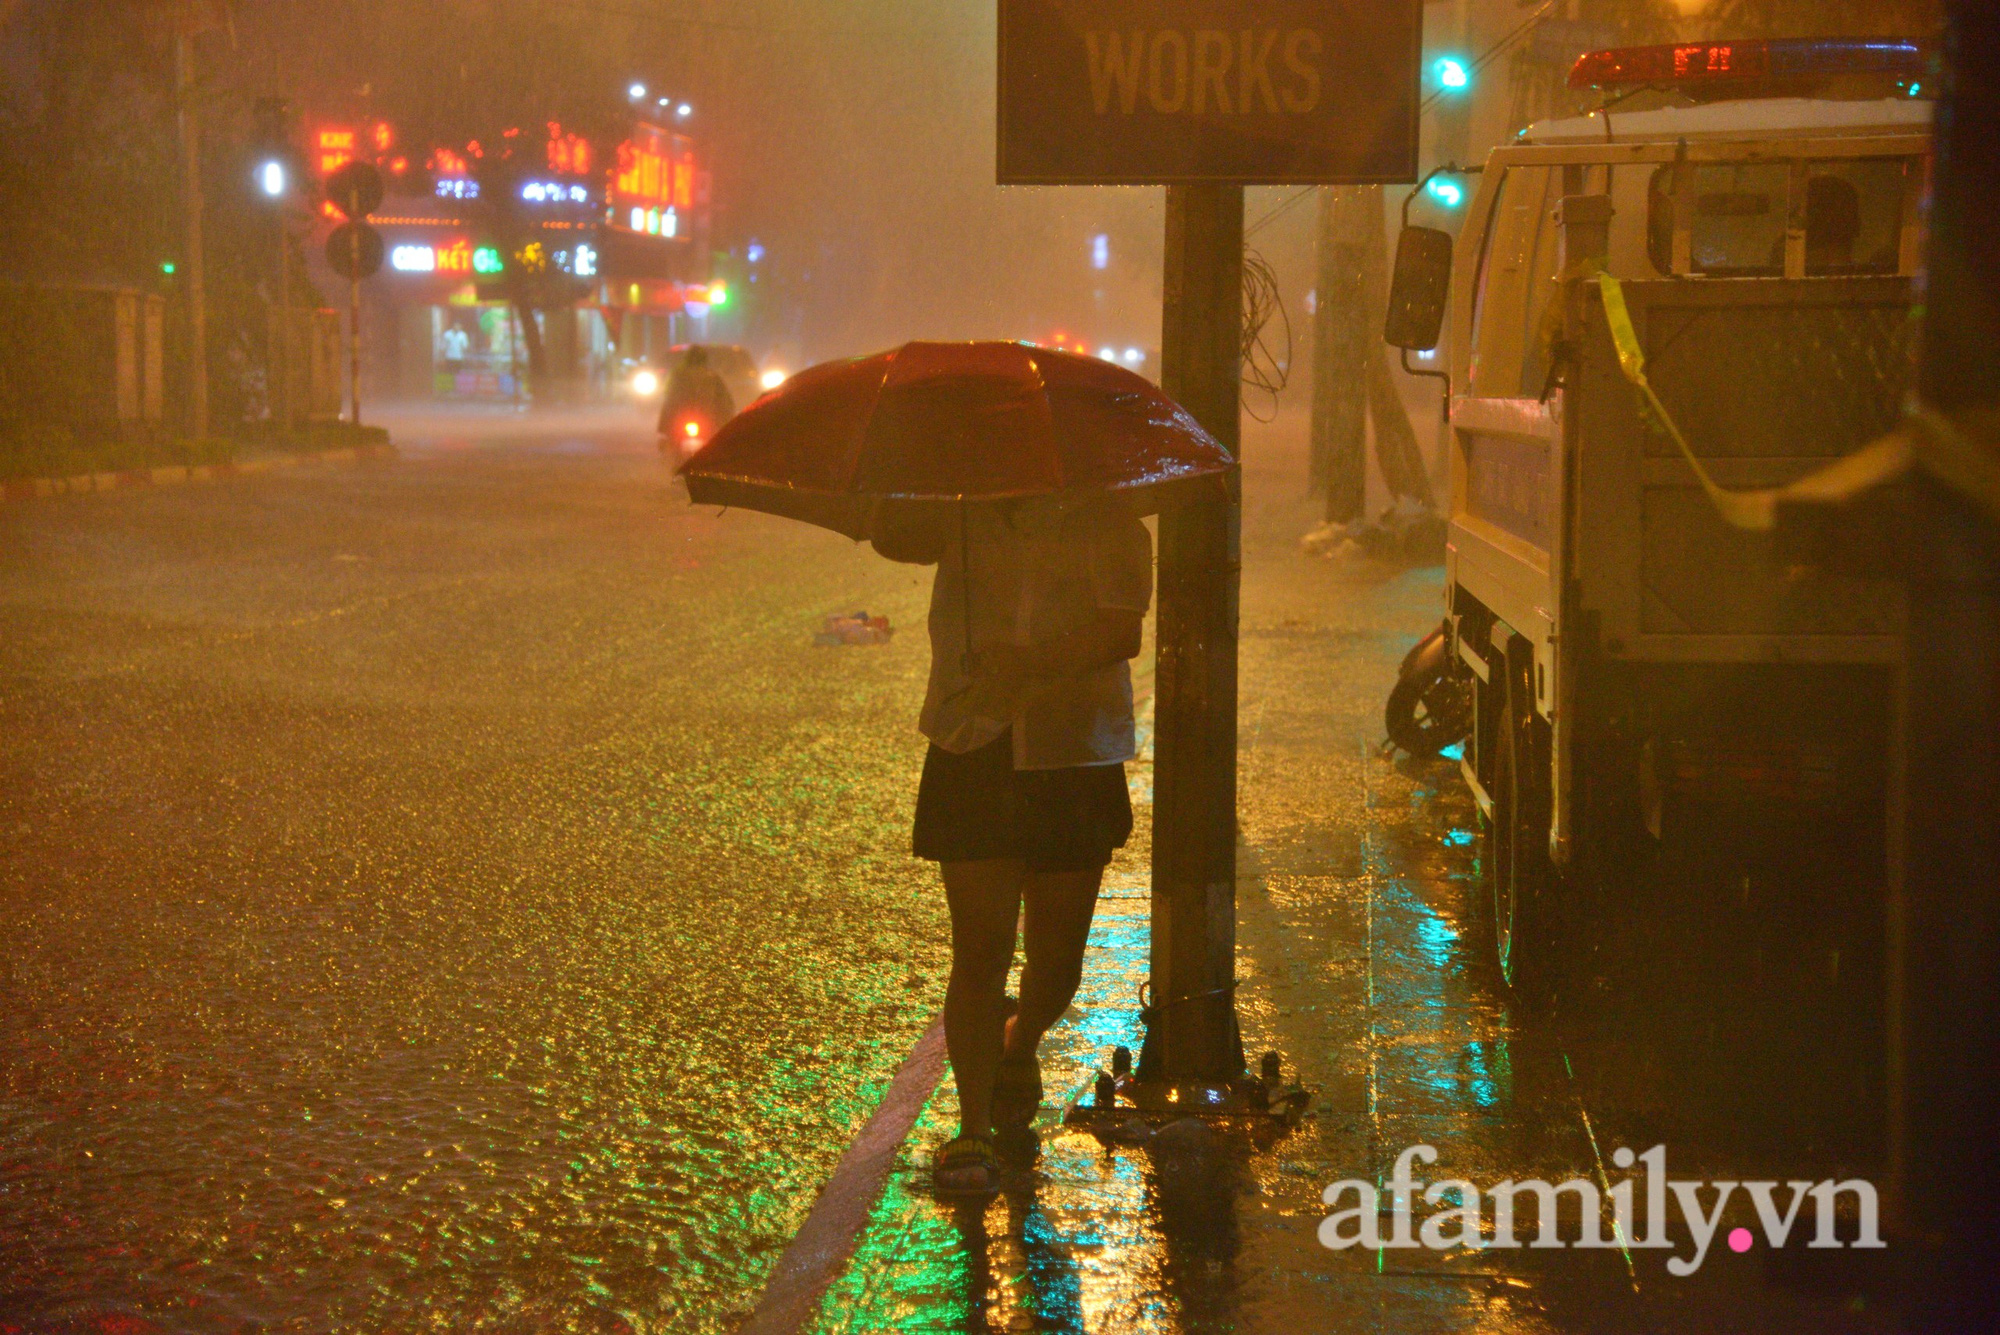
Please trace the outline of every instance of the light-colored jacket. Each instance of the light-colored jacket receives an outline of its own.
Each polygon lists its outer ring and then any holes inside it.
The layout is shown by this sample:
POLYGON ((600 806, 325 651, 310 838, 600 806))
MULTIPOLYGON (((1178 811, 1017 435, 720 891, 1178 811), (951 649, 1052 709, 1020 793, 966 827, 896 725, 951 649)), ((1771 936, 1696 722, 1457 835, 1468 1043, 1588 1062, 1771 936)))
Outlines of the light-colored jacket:
POLYGON ((1078 676, 1030 679, 1004 708, 995 708, 988 694, 974 691, 965 670, 966 608, 971 607, 971 648, 1048 643, 1089 623, 1099 609, 1122 609, 1144 615, 1150 605, 1153 577, 1151 536, 1142 521, 1114 499, 1043 498, 1010 506, 968 506, 964 544, 954 523, 935 578, 929 614, 932 666, 919 729, 939 747, 959 754, 977 750, 1011 727, 1015 769, 1047 769, 1117 763, 1136 754, 1130 665, 1123 659, 1078 676))

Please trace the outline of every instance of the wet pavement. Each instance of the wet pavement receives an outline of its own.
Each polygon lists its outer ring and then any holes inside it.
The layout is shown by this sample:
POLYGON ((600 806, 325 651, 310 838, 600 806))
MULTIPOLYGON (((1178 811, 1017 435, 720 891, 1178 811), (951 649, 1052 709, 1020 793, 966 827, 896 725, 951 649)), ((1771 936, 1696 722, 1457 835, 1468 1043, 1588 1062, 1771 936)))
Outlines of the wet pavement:
MULTIPOLYGON (((923 666, 924 578, 832 536, 752 515, 696 512, 677 501, 638 423, 586 414, 528 424, 508 416, 405 419, 403 463, 147 494, 73 498, 0 511, 0 1268, 0 1330, 729 1330, 942 998, 946 926, 932 871, 906 856, 923 666), (864 607, 906 629, 882 648, 812 649, 819 618, 864 607)), ((1054 1095, 1081 1089, 1112 1043, 1137 1044, 1134 996, 1145 969, 1148 768, 1132 767, 1140 830, 1110 872, 1084 997, 1043 1049, 1051 1094, 1038 1161, 985 1207, 932 1200, 923 1165, 954 1119, 949 1078, 931 1101, 815 1327, 827 1331, 1869 1331, 1889 1328, 1845 1271, 1782 1282, 1766 1254, 1713 1248, 1696 1276, 1668 1277, 1658 1250, 1328 1251, 1316 1239, 1330 1182, 1384 1179, 1403 1146, 1437 1146, 1431 1177, 1603 1179, 1615 1147, 1668 1144, 1675 1176, 1817 1177, 1855 1165, 1833 1092, 1801 1112, 1766 1057, 1809 1028, 1729 1025, 1762 994, 1728 987, 1732 956, 1673 947, 1634 913, 1564 1014, 1524 1019, 1502 997, 1466 913, 1478 858, 1471 803, 1449 767, 1381 757, 1379 707, 1403 651, 1438 618, 1441 573, 1304 558, 1298 421, 1249 434, 1242 651, 1241 1007, 1249 1050, 1278 1049, 1314 1097, 1305 1125, 1261 1148, 1185 1133, 1118 1148, 1061 1129, 1054 1095)), ((1735 885, 1735 863, 1649 869, 1650 883, 1735 885)))
POLYGON ((906 818, 922 750, 912 725, 927 656, 920 632, 878 648, 812 648, 821 617, 862 607, 919 626, 926 593, 917 576, 834 536, 754 515, 697 512, 675 499, 641 420, 584 416, 550 430, 497 418, 420 425, 400 464, 7 507, 0 515, 0 774, 0 1330, 708 1330, 745 1306, 889 1074, 941 1004, 946 949, 943 903, 907 852, 906 818))
MULTIPOLYGON (((1626 1006, 1595 978, 1576 1014, 1523 1018, 1508 1003, 1468 913, 1477 878, 1475 807, 1451 765, 1384 758, 1379 708, 1403 653, 1440 615, 1441 572, 1302 558, 1296 540, 1313 518, 1298 498, 1299 463, 1284 435, 1252 432, 1247 444, 1242 660, 1238 998, 1249 1053, 1275 1048, 1314 1097, 1309 1120, 1273 1145, 1174 1131, 1141 1145, 1111 1144, 1064 1126, 1053 1098, 1038 1120, 1039 1154, 990 1205, 939 1201, 927 1191, 926 1158, 956 1122, 948 1078, 910 1143, 849 1267, 824 1302, 816 1331, 1388 1332, 1871 1331, 1891 1328, 1869 1298, 1877 1276, 1838 1265, 1789 1275, 1760 1254, 1731 1254, 1719 1237, 1756 1217, 1738 1201, 1694 1276, 1668 1276, 1665 1259, 1692 1254, 1682 1233, 1675 1250, 1328 1250, 1318 1242, 1325 1187, 1344 1178, 1383 1183, 1404 1146, 1432 1144, 1440 1161, 1418 1179, 1624 1179, 1610 1156, 1667 1142, 1673 1177, 1816 1177, 1846 1165, 1781 1130, 1830 1112, 1784 1099, 1753 1052, 1673 1041, 1698 988, 1626 1006), (1732 1119, 1746 1098, 1760 1109, 1762 1126, 1732 1119)), ((1043 1047, 1051 1090, 1079 1098, 1114 1044, 1139 1045, 1135 992, 1146 971, 1146 874, 1141 840, 1113 865, 1080 1003, 1043 1047)), ((1670 986, 1637 948, 1599 965, 1670 986)), ((1668 875, 1686 896, 1721 870, 1668 875)), ((1133 792, 1143 814, 1151 776, 1145 762, 1133 768, 1133 792)))

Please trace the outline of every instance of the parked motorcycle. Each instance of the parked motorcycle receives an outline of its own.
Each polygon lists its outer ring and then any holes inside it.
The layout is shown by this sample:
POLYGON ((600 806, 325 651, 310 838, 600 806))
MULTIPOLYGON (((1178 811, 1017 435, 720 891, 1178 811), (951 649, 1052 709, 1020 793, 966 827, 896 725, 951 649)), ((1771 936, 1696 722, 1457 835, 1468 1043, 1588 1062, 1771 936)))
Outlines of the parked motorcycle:
POLYGON ((1385 723, 1390 743, 1418 758, 1433 758, 1468 735, 1473 717, 1473 695, 1465 673, 1451 654, 1448 628, 1442 624, 1413 647, 1401 663, 1398 680, 1385 706, 1385 723))

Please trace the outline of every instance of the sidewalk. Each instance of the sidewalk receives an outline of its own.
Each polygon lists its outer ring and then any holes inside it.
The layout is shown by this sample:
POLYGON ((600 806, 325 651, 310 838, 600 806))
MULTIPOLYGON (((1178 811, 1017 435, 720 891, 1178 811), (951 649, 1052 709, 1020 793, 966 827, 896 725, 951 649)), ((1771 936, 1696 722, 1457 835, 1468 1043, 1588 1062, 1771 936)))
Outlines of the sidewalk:
MULTIPOLYGON (((1314 1097, 1310 1119, 1267 1150, 1197 1136, 1115 1149, 1061 1127, 1062 1105, 1083 1091, 1115 1043, 1139 1047, 1135 993, 1146 972, 1149 758, 1130 768, 1141 829, 1108 874, 1082 994, 1042 1049, 1050 1102, 1039 1117, 1040 1160, 986 1206, 940 1202, 928 1192, 928 1157, 956 1126, 948 1074, 910 1135, 848 1266, 823 1299, 813 1332, 948 1331, 1663 1331, 1879 1331, 1894 1327, 1835 1283, 1786 1288, 1768 1284, 1761 1252, 1738 1257, 1717 1241, 1695 1276, 1669 1278, 1663 1253, 1622 1250, 1326 1250, 1317 1240, 1324 1188, 1340 1179, 1386 1180, 1401 1148, 1426 1142, 1441 1155, 1419 1178, 1603 1180, 1614 1147, 1648 1148, 1645 1119, 1603 1104, 1584 1062, 1627 1059, 1616 1047, 1566 1050, 1561 1035, 1512 1015, 1462 921, 1476 875, 1473 803, 1449 766, 1380 758, 1380 706, 1403 650, 1438 616, 1439 572, 1345 567, 1299 557, 1291 523, 1258 525, 1251 515, 1243 605, 1238 974, 1246 1051, 1278 1050, 1314 1097)), ((1669 1147, 1676 1176, 1729 1176, 1727 1149, 1675 1141, 1669 1147)), ((1723 1227, 1756 1219, 1732 1206, 1723 1227)), ((1788 1177, 1781 1161, 1762 1176, 1788 1177)))
POLYGON ((61 495, 78 495, 216 481, 305 466, 388 461, 397 458, 397 448, 386 439, 372 443, 296 451, 276 451, 253 454, 240 460, 207 464, 180 464, 89 473, 60 477, 13 477, 0 479, 0 501, 21 501, 61 495))

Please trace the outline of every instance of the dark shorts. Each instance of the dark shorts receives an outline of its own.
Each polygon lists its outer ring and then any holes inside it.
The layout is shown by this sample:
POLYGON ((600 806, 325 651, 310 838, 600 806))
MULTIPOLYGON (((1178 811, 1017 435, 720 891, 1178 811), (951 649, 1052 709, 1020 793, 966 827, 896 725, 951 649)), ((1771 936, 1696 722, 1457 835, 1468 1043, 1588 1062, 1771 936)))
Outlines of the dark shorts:
POLYGON ((1101 870, 1131 834, 1133 816, 1122 763, 1046 770, 1014 770, 1010 733, 1004 733, 993 742, 971 753, 956 754, 931 745, 926 757, 917 800, 913 845, 917 857, 943 862, 1020 858, 1036 872, 1101 870))

